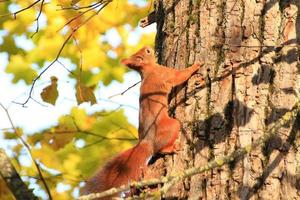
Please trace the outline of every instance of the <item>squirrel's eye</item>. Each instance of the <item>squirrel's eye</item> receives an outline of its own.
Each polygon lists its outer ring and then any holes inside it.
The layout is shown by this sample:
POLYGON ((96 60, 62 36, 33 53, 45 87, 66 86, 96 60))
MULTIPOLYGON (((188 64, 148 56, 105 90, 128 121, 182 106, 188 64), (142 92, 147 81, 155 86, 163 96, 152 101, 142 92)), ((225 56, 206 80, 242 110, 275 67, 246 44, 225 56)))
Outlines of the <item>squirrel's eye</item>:
POLYGON ((148 49, 146 49, 146 53, 149 54, 152 52, 148 49))

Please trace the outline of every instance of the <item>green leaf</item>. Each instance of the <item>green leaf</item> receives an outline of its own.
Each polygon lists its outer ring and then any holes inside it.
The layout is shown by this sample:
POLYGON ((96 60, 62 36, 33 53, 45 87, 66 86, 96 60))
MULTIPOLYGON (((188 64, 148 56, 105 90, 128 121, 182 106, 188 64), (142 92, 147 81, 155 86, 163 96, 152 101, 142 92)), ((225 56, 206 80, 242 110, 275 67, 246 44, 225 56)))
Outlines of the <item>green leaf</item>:
POLYGON ((97 103, 96 100, 95 96, 93 92, 93 89, 91 87, 87 87, 83 85, 80 83, 78 83, 76 87, 76 97, 78 105, 85 102, 90 102, 92 105, 97 103))
POLYGON ((15 132, 3 132, 4 138, 9 140, 16 139, 18 138, 15 132))
POLYGON ((31 65, 23 56, 19 55, 12 55, 10 58, 10 60, 6 70, 7 73, 12 73, 14 74, 13 83, 16 83, 21 80, 24 80, 26 84, 31 84, 33 80, 37 75, 37 72, 31 68, 31 65))
MULTIPOLYGON (((8 7, 10 3, 8 2, 10 1, 3 2, 3 0, 0 4, 0 13, 4 14, 5 13, 9 13, 8 7)), ((0 20, 0 29, 3 29, 3 23, 6 21, 4 20, 0 20)))
POLYGON ((60 170, 62 169, 62 164, 59 159, 59 158, 55 156, 55 150, 54 150, 50 147, 47 145, 43 145, 42 148, 32 148, 31 151, 32 154, 35 159, 39 159, 43 164, 44 165, 48 167, 53 169, 60 170))
POLYGON ((44 88, 40 95, 44 102, 51 103, 49 104, 55 105, 56 101, 58 97, 57 82, 57 78, 54 76, 52 76, 51 79, 51 84, 44 88))
POLYGON ((8 35, 4 37, 3 38, 3 42, 0 46, 0 53, 1 51, 6 52, 10 54, 16 54, 23 50, 22 49, 18 48, 15 43, 15 41, 12 35, 8 35))
POLYGON ((4 138, 7 139, 14 140, 12 139, 17 139, 23 135, 23 130, 20 128, 16 128, 16 130, 17 132, 12 131, 14 132, 6 131, 4 133, 4 138))

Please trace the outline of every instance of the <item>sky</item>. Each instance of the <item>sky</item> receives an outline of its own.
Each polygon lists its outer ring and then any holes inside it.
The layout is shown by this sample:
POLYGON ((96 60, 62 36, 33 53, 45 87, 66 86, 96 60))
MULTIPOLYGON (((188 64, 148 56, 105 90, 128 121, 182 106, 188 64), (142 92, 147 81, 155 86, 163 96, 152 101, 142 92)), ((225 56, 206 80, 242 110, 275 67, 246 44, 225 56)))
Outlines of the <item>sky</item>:
MULTIPOLYGON (((43 88, 50 84, 50 77, 55 75, 58 79, 58 89, 60 94, 55 106, 44 103, 42 106, 31 99, 25 108, 12 102, 23 102, 28 96, 30 86, 26 85, 24 81, 20 81, 16 84, 12 84, 13 75, 11 74, 4 73, 8 61, 6 53, 0 52, 0 85, 3 90, 0 93, 0 101, 9 111, 15 125, 23 128, 26 133, 31 133, 48 127, 55 124, 59 116, 63 114, 68 114, 71 108, 77 105, 74 90, 75 81, 71 82, 69 78, 68 79, 69 72, 63 68, 60 64, 56 63, 38 80, 34 88, 33 98, 41 102, 40 94, 43 88)), ((107 98, 123 91, 140 80, 140 75, 132 70, 124 75, 124 82, 121 83, 114 80, 109 86, 99 85, 100 89, 95 91, 98 104, 91 106, 87 102, 79 106, 80 108, 84 108, 89 112, 97 111, 103 109, 113 109, 119 106, 118 103, 129 105, 130 106, 124 106, 126 116, 128 117, 129 122, 137 126, 138 122, 138 107, 139 85, 135 86, 123 95, 116 96, 110 99, 107 98)), ((127 41, 131 44, 136 44, 138 38, 144 33, 156 32, 156 25, 153 24, 145 28, 137 27, 129 36, 127 41)), ((116 30, 112 29, 104 38, 115 47, 119 45, 121 40, 116 30)), ((0 109, 0 132, 7 128, 11 127, 8 119, 4 111, 0 109)), ((23 36, 16 38, 17 45, 25 49, 33 48, 33 45, 29 39, 27 41, 23 36)), ((66 59, 59 59, 67 67, 75 66, 66 59)), ((1 40, 1 30, 0 32, 0 44, 1 40)))
MULTIPOLYGON (((26 133, 32 133, 56 124, 58 117, 64 114, 68 114, 73 106, 77 106, 74 87, 76 81, 70 82, 67 71, 57 63, 52 66, 37 82, 34 88, 33 98, 41 102, 40 93, 44 87, 50 84, 50 77, 54 76, 58 77, 58 89, 60 94, 55 106, 46 103, 42 105, 30 100, 26 107, 13 103, 14 102, 23 102, 28 96, 30 86, 21 81, 16 84, 12 84, 13 75, 5 73, 5 69, 8 62, 6 53, 0 52, 0 83, 2 90, 0 93, 0 101, 8 110, 16 126, 23 128, 26 133)), ((79 106, 80 108, 84 108, 89 112, 98 111, 104 109, 113 109, 119 106, 118 103, 129 105, 123 107, 130 123, 134 124, 136 127, 138 124, 138 107, 139 85, 136 86, 123 95, 116 96, 110 99, 107 98, 121 92, 140 80, 139 76, 136 72, 130 71, 124 75, 124 82, 120 83, 114 80, 109 86, 99 85, 100 89, 95 91, 96 97, 98 101, 97 105, 90 106, 90 103, 85 103, 79 106)), ((153 24, 145 28, 136 28, 135 31, 130 34, 128 40, 130 44, 135 44, 142 33, 146 33, 155 32, 157 27, 153 24)), ((106 36, 105 39, 114 46, 118 46, 121 41, 120 37, 113 28, 106 36)), ((4 130, 11 127, 8 119, 4 111, 0 109, 0 133, 4 130)), ((24 37, 21 36, 16 38, 17 45, 25 49, 33 48, 33 44, 24 37)), ((144 7, 147 1, 130 0, 128 1, 144 7)), ((59 59, 67 66, 75 66, 66 59, 59 59)), ((0 44, 1 42, 1 36, 6 33, 0 30, 0 44)), ((12 11, 20 9, 16 6, 11 8, 12 11)), ((0 143, 0 147, 4 145, 0 143)))
MULTIPOLYGON (((13 75, 11 74, 4 73, 8 60, 6 54, 0 52, 0 59, 1 63, 0 68, 0 83, 2 90, 0 93, 0 101, 8 110, 15 125, 15 126, 23 128, 24 132, 29 133, 29 134, 47 128, 56 124, 59 116, 70 113, 71 108, 77 105, 74 88, 75 82, 70 82, 70 79, 68 78, 69 72, 56 62, 37 82, 34 88, 33 98, 40 102, 41 102, 40 93, 44 87, 50 84, 50 77, 54 76, 58 77, 58 90, 60 94, 55 106, 44 103, 42 105, 32 100, 24 107, 12 102, 23 102, 28 96, 30 86, 26 85, 23 81, 19 81, 16 85, 12 83, 13 75)), ((118 95, 112 98, 108 98, 111 96, 122 92, 140 80, 140 77, 138 73, 134 71, 130 71, 124 75, 124 82, 113 81, 109 86, 104 86, 102 83, 95 92, 98 103, 92 106, 88 103, 84 103, 79 106, 79 108, 84 108, 90 113, 104 109, 112 109, 116 108, 121 104, 129 105, 123 107, 130 123, 131 123, 137 127, 138 123, 138 111, 139 105, 138 101, 139 97, 139 84, 128 91, 123 95, 118 95)), ((137 28, 129 37, 130 44, 135 44, 137 40, 142 33, 147 33, 155 31, 155 26, 154 24, 146 28, 137 28)), ((9 120, 4 111, 5 110, 0 109, 0 133, 11 127, 9 120)), ((119 37, 112 29, 106 38, 113 46, 117 46, 120 42, 119 37)), ((29 48, 30 44, 25 39, 19 38, 17 44, 24 47, 29 48)), ((71 66, 73 65, 66 59, 59 59, 67 66, 71 66)), ((0 147, 4 147, 7 145, 0 141, 0 147)))
MULTIPOLYGON (((26 133, 32 133, 48 127, 55 124, 59 116, 70 113, 71 108, 77 105, 74 86, 75 82, 70 81, 68 77, 68 72, 58 64, 54 64, 38 81, 34 89, 33 98, 44 105, 42 105, 32 100, 31 99, 26 107, 12 102, 23 102, 28 96, 30 86, 26 85, 22 82, 15 84, 11 83, 13 76, 5 73, 0 73, 0 83, 2 90, 0 94, 0 102, 8 109, 12 119, 16 126, 22 127, 26 133), (40 97, 40 93, 44 87, 50 84, 50 76, 58 76, 58 90, 60 94, 55 106, 43 102, 40 97)), ((101 84, 95 93, 98 103, 92 106, 88 103, 81 104, 79 107, 84 108, 89 112, 98 111, 104 109, 112 109, 117 108, 119 103, 130 105, 124 107, 126 115, 128 116, 129 121, 135 125, 137 125, 137 117, 139 89, 138 86, 134 87, 123 95, 116 96, 110 99, 108 97, 119 93, 140 80, 139 75, 135 72, 131 71, 125 74, 124 81, 125 82, 121 83, 114 81, 107 87, 101 84)), ((11 126, 4 111, 0 109, 0 129, 10 128, 11 126)), ((3 65, 0 70, 1 71, 5 71, 3 65)), ((3 60, 2 55, 0 59, 3 60)))

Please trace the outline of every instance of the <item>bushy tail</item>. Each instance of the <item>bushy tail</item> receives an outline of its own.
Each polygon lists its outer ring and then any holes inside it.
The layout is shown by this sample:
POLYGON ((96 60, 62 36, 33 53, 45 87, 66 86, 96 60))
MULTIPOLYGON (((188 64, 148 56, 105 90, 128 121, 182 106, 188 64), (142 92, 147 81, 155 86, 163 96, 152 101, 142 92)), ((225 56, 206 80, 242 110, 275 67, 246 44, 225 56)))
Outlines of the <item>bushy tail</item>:
POLYGON ((153 151, 153 145, 146 141, 140 141, 137 145, 121 153, 115 157, 110 161, 98 172, 90 179, 87 182, 81 193, 85 195, 92 193, 101 192, 109 189, 113 187, 118 187, 124 184, 128 184, 132 181, 136 181, 142 178, 143 171, 147 166, 147 162, 152 155, 153 151))

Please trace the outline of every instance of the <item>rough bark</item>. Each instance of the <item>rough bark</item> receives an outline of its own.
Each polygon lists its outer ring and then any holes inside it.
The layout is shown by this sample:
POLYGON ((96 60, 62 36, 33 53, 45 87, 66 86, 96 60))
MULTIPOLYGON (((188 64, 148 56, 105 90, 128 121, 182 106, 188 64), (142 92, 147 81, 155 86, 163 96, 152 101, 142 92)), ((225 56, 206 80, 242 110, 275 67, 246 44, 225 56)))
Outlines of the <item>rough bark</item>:
POLYGON ((1 177, 5 182, 10 190, 17 200, 34 200, 38 199, 32 192, 32 191, 28 189, 26 184, 24 183, 19 175, 13 166, 8 157, 5 153, 3 149, 0 149, 0 175, 1 177))
MULTIPOLYGON (((165 157, 164 176, 190 167, 203 165, 218 155, 226 155, 238 148, 250 144, 263 134, 266 129, 286 112, 290 110, 299 98, 300 78, 299 72, 300 16, 300 1, 296 0, 213 0, 209 1, 193 0, 159 0, 156 7, 158 31, 156 41, 156 50, 159 54, 159 62, 164 65, 184 68, 198 61, 205 61, 205 66, 199 72, 205 79, 205 86, 195 84, 200 75, 196 75, 184 86, 175 88, 171 104, 170 114, 182 122, 182 133, 180 138, 182 150, 176 155, 165 157)), ((166 196, 167 198, 216 199, 300 199, 300 170, 299 125, 299 121, 284 127, 262 148, 253 151, 242 159, 236 160, 229 165, 190 178, 173 186, 166 196)))

